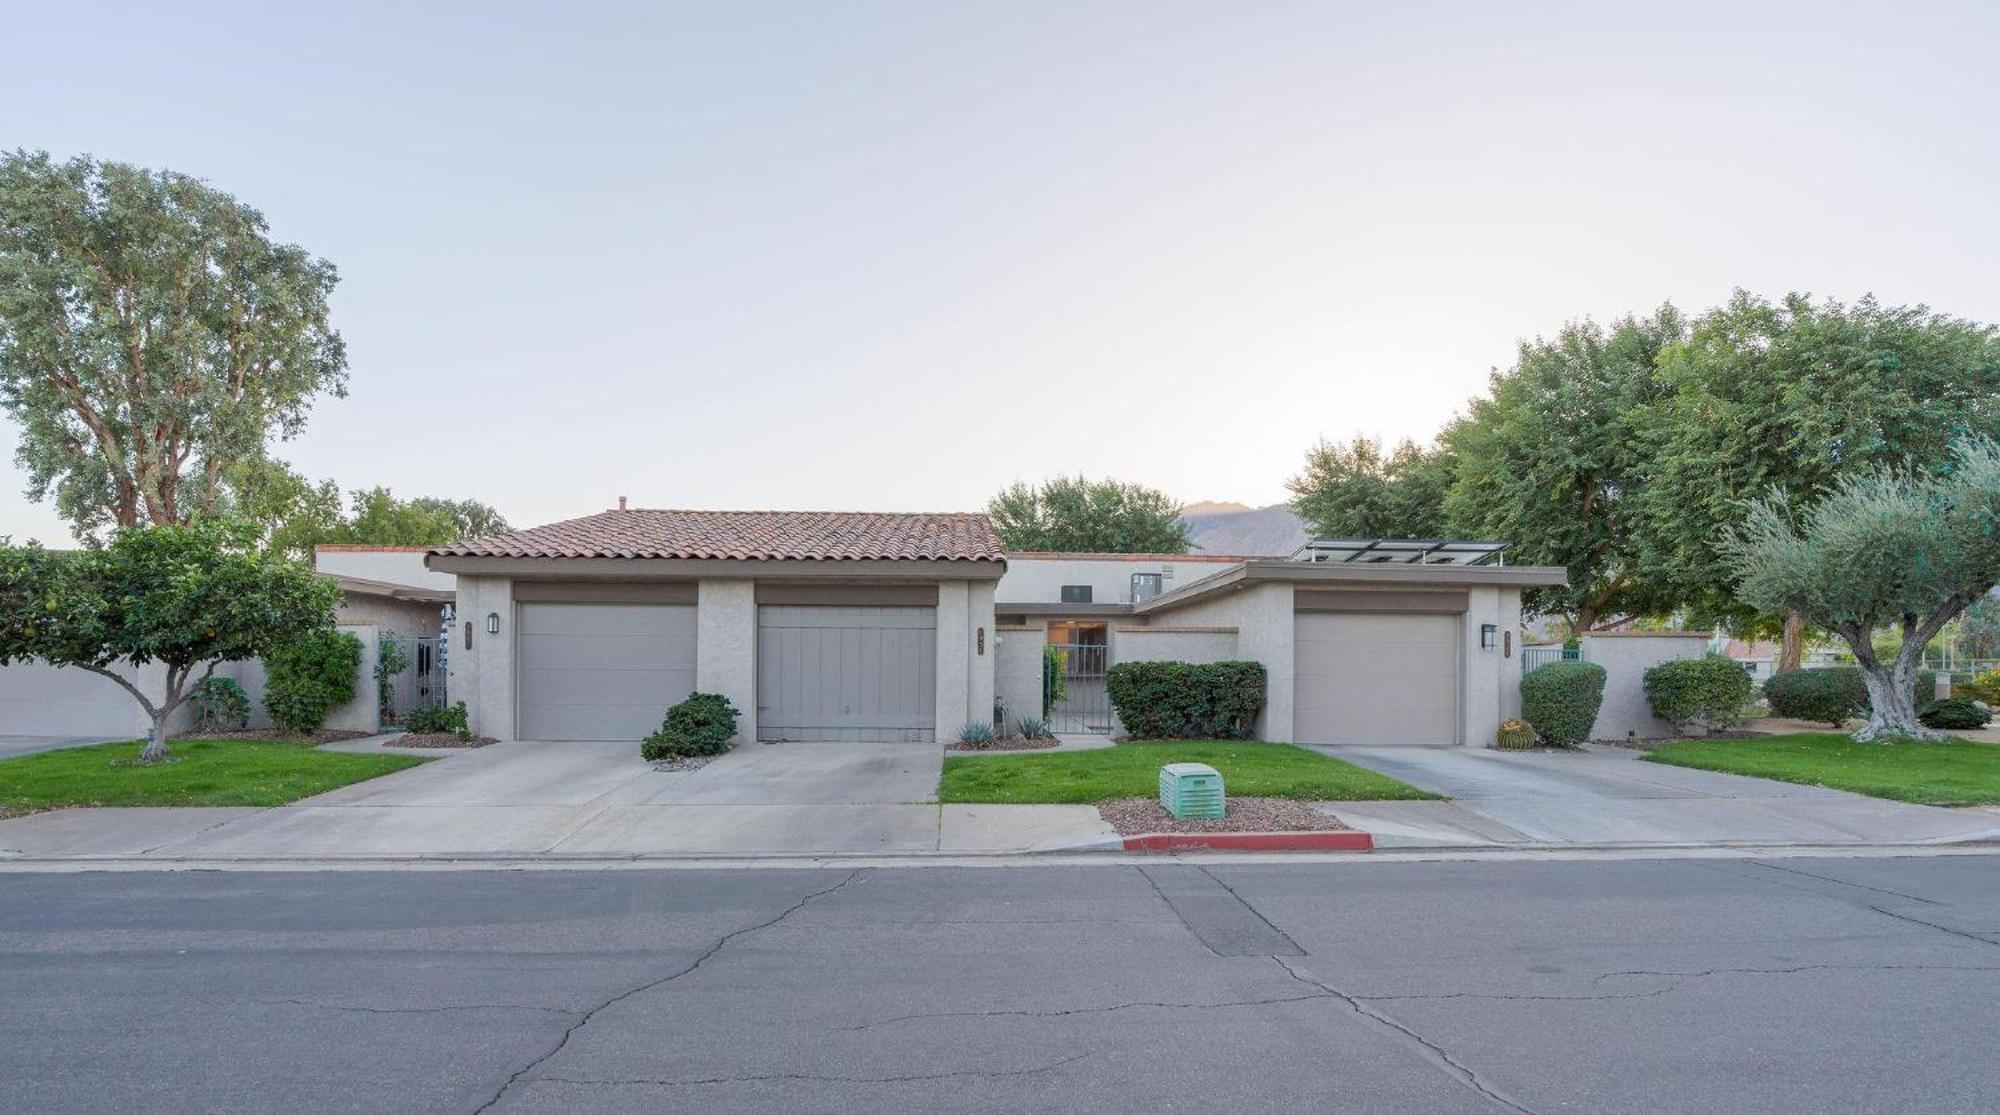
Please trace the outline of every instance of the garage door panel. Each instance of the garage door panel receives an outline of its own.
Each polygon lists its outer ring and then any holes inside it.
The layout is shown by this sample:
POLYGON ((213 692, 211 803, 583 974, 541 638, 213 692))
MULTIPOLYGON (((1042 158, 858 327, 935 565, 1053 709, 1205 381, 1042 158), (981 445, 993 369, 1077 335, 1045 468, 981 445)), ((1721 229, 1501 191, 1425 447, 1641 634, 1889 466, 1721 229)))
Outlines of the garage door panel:
POLYGON ((667 709, 694 690, 696 651, 696 607, 688 605, 522 603, 519 609, 517 688, 521 738, 555 740, 636 740, 658 728, 667 709))
POLYGON ((764 740, 930 740, 935 734, 935 609, 927 606, 833 606, 767 605, 760 608, 758 735, 764 740))
POLYGON ((1294 702, 1295 736, 1300 742, 1342 744, 1451 744, 1457 742, 1459 715, 1460 622, 1457 616, 1414 614, 1304 613, 1295 616, 1295 669, 1294 702))

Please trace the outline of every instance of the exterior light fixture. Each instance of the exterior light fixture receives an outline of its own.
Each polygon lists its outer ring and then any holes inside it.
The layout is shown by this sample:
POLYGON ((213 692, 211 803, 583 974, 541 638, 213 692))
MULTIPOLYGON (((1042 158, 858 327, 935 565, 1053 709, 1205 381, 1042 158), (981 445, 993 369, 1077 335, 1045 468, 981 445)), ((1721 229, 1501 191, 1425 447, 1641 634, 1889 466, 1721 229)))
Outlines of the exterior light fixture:
POLYGON ((1498 624, 1482 624, 1480 628, 1480 648, 1484 650, 1494 649, 1498 646, 1499 636, 1498 624))
POLYGON ((486 630, 488 634, 498 634, 500 630, 500 618, 496 612, 491 612, 486 618, 486 630))

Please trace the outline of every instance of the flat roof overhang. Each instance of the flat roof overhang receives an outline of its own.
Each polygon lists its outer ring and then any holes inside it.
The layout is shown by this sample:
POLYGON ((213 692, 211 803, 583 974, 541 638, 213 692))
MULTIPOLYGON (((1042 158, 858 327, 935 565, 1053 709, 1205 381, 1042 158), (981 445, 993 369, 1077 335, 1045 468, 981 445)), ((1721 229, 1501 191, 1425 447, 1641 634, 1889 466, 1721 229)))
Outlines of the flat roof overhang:
POLYGON ((1529 588, 1567 584, 1567 570, 1561 567, 1441 564, 1423 565, 1396 563, 1311 563, 1277 560, 1248 562, 1181 587, 1134 606, 1134 614, 1144 615, 1164 611, 1221 593, 1261 583, 1285 582, 1303 585, 1326 585, 1435 588, 1443 587, 1494 586, 1529 588))
POLYGON ((995 601, 994 608, 996 614, 1014 616, 1094 618, 1103 617, 1128 616, 1133 613, 1134 605, 1122 603, 1067 604, 1050 602, 1009 602, 995 601))

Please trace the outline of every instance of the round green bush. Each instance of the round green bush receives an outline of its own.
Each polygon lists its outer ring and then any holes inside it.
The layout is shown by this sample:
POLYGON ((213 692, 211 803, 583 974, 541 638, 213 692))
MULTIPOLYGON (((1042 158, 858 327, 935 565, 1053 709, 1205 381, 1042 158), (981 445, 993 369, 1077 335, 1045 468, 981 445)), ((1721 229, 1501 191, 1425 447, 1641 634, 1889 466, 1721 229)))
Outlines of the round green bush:
POLYGON ((303 734, 318 730, 333 709, 353 699, 363 650, 360 640, 351 634, 329 630, 311 634, 289 644, 265 660, 267 679, 263 700, 265 710, 282 729, 303 734))
POLYGON ((725 696, 719 694, 693 693, 670 708, 661 728, 645 738, 641 747, 642 757, 648 761, 717 755, 727 752, 737 731, 738 712, 725 696))
POLYGON ((1571 748, 1588 740, 1602 701, 1607 672, 1601 665, 1581 661, 1562 661, 1540 667, 1525 674, 1521 680, 1522 716, 1546 744, 1571 748))
MULTIPOLYGON (((1795 670, 1776 674, 1764 683, 1764 695, 1774 715, 1824 723, 1838 728, 1849 718, 1866 715, 1871 706, 1862 671, 1858 666, 1836 666, 1795 670)), ((1933 700, 1937 672, 1920 668, 1912 680, 1913 699, 1919 706, 1933 700)))
POLYGON ((1754 687, 1746 670, 1728 658, 1712 654, 1697 658, 1678 659, 1659 664, 1644 672, 1642 686, 1651 711, 1680 733, 1722 731, 1741 722, 1745 706, 1750 702, 1754 687))
POLYGON ((1918 720, 1926 727, 1942 730, 1966 730, 1982 728, 1992 721, 1991 715, 1972 700, 1963 697, 1930 701, 1918 709, 1918 720))
POLYGON ((1254 733, 1255 722, 1266 701, 1266 672, 1261 662, 1231 661, 1202 664, 1173 661, 1141 661, 1114 664, 1107 673, 1107 695, 1128 737, 1135 739, 1245 739, 1254 733))
POLYGON ((191 690, 191 699, 196 708, 196 731, 224 731, 244 728, 247 724, 250 712, 249 698, 241 685, 232 678, 209 676, 198 681, 191 690))

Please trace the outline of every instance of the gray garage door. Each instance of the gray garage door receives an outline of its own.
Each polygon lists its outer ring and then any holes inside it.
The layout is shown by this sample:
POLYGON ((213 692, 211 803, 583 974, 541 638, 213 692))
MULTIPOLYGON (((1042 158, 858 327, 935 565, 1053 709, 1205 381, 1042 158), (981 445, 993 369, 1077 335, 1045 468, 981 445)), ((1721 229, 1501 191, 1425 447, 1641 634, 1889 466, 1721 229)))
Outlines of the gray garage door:
POLYGON ((638 740, 659 727, 668 708, 694 690, 696 651, 696 608, 692 605, 585 603, 524 603, 519 606, 518 674, 519 738, 533 740, 638 740))
POLYGON ((1295 736, 1298 742, 1326 744, 1453 744, 1459 741, 1459 615, 1335 613, 1301 613, 1295 616, 1295 736))
POLYGON ((934 606, 832 606, 766 605, 759 608, 757 735, 764 741, 817 740, 919 742, 934 739, 936 688, 934 606))

